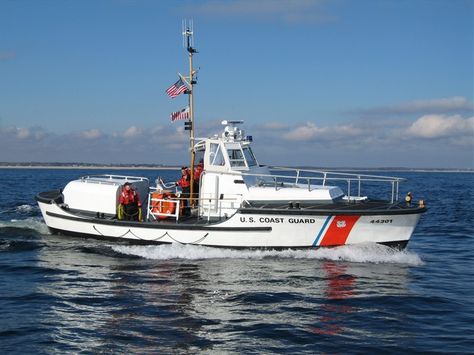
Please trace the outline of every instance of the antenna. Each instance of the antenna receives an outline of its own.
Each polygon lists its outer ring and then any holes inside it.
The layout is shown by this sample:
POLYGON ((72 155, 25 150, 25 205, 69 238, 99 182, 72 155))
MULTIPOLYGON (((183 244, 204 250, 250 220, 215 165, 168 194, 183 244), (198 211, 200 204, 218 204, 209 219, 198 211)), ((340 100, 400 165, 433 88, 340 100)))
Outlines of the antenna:
POLYGON ((188 20, 182 20, 182 25, 183 47, 187 49, 189 53, 195 53, 196 51, 194 48, 193 27, 193 21, 194 20, 190 19, 188 20))

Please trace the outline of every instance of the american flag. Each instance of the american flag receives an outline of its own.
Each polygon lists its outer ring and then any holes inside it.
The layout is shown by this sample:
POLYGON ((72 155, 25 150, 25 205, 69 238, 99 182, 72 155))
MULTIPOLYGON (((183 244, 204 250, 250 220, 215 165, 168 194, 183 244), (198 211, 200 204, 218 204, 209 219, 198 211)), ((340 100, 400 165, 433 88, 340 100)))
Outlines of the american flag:
POLYGON ((166 92, 171 98, 174 98, 178 96, 187 90, 187 86, 186 85, 181 78, 179 80, 167 89, 166 92))
POLYGON ((179 120, 185 120, 190 118, 190 116, 189 107, 185 107, 187 108, 181 110, 181 111, 176 112, 172 112, 170 116, 171 116, 171 119, 173 122, 179 120))

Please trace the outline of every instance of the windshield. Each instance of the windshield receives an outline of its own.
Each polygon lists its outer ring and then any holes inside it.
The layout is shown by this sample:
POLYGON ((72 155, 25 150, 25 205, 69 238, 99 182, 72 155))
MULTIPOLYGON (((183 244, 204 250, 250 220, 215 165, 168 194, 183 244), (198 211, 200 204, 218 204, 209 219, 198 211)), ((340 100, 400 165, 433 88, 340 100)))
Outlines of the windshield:
POLYGON ((231 167, 245 167, 245 160, 242 151, 239 149, 227 149, 230 163, 231 167))
POLYGON ((245 147, 243 150, 244 155, 247 162, 248 167, 249 167, 257 165, 257 163, 252 151, 250 147, 245 147))

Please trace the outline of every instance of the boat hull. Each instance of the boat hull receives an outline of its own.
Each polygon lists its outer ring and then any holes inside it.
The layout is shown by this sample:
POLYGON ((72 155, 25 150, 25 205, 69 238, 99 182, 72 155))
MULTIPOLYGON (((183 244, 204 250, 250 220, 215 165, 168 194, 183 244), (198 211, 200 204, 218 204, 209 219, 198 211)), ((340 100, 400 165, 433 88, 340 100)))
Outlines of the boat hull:
POLYGON ((241 248, 305 248, 332 247, 350 244, 377 243, 400 247, 406 246, 419 220, 422 210, 414 213, 374 214, 361 213, 345 214, 332 213, 312 215, 300 215, 284 211, 274 212, 265 212, 239 211, 229 218, 217 223, 134 222, 81 216, 65 209, 53 201, 47 203, 38 201, 45 222, 52 232, 63 234, 144 244, 175 243, 218 247, 241 248))

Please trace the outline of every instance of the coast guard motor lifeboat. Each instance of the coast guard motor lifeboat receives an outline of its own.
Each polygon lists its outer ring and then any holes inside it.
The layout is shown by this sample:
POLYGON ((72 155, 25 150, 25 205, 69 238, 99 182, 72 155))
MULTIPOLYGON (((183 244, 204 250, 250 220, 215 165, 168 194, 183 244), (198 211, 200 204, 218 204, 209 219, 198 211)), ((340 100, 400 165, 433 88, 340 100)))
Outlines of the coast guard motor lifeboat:
POLYGON ((203 157, 204 169, 200 181, 199 195, 192 199, 195 205, 190 216, 183 216, 181 212, 182 201, 178 189, 159 181, 151 187, 147 178, 141 177, 108 175, 86 176, 68 183, 63 189, 39 193, 36 197, 46 224, 53 233, 146 243, 177 243, 221 247, 248 248, 305 248, 374 242, 403 248, 408 242, 422 213, 426 210, 423 205, 398 201, 401 178, 263 166, 258 163, 251 148, 252 141, 239 126, 242 121, 224 121, 224 130, 221 135, 199 140, 194 147, 197 155, 203 157), (125 221, 117 219, 118 197, 125 182, 131 183, 143 201, 143 221, 125 221), (365 184, 385 184, 390 190, 388 199, 384 201, 370 199, 362 194, 365 184), (336 182, 343 183, 345 190, 337 186, 336 182))

